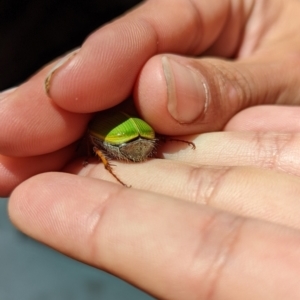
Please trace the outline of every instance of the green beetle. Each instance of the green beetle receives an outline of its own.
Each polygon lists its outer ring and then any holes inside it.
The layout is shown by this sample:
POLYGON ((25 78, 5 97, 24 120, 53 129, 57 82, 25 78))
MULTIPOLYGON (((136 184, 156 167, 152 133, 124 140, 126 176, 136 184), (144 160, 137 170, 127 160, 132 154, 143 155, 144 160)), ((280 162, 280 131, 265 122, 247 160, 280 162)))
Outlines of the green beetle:
MULTIPOLYGON (((141 162, 146 160, 150 157, 154 156, 157 145, 160 140, 165 140, 165 138, 156 138, 154 129, 143 120, 124 111, 114 110, 108 110, 96 114, 89 124, 88 129, 88 135, 90 143, 93 145, 93 150, 103 163, 105 167, 122 185, 127 186, 124 182, 119 179, 114 173, 111 165, 108 160, 108 158, 132 162, 141 162)), ((185 142, 195 148, 193 143, 177 139, 167 138, 170 140, 185 142)))

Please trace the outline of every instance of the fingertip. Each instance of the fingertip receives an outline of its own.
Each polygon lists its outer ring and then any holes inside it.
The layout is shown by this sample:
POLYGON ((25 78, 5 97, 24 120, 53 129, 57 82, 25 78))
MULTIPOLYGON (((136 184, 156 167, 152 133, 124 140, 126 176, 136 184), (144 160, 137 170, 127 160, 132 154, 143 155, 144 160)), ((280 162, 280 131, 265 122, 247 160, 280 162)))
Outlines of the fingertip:
POLYGON ((30 220, 32 215, 35 217, 33 211, 35 211, 30 209, 34 207, 31 202, 35 200, 35 198, 31 193, 36 191, 35 180, 36 175, 24 181, 13 190, 9 198, 8 205, 8 213, 11 221, 16 227, 20 229, 26 220, 30 220))
POLYGON ((115 191, 120 189, 119 185, 111 184, 103 181, 65 173, 50 172, 37 175, 25 181, 16 188, 11 195, 8 207, 9 215, 13 224, 26 234, 70 256, 74 256, 83 261, 90 256, 90 249, 94 228, 98 223, 102 211, 105 207, 105 202, 121 195, 115 191), (84 248, 79 246, 84 244, 84 248))
POLYGON ((77 48, 73 50, 64 55, 64 56, 56 61, 53 66, 47 74, 45 79, 44 82, 44 89, 47 95, 51 98, 50 93, 50 89, 54 74, 70 60, 80 51, 80 48, 77 48))
POLYGON ((49 65, 41 70, 24 83, 19 86, 16 90, 1 101, 0 110, 0 142, 0 151, 2 155, 20 157, 28 157, 52 152, 67 146, 82 137, 86 129, 87 124, 91 118, 91 114, 75 114, 58 107, 52 100, 47 97, 43 88, 43 81, 51 66, 49 65))
POLYGON ((36 239, 46 242, 46 238, 51 243, 53 236, 55 240, 55 234, 61 233, 64 227, 64 221, 67 217, 68 205, 70 210, 72 210, 72 201, 61 201, 66 199, 65 195, 72 195, 71 182, 76 178, 75 175, 53 172, 46 172, 48 173, 39 174, 32 177, 23 182, 14 189, 9 199, 8 210, 10 218, 14 225, 24 232, 26 234, 36 239))
POLYGON ((129 31, 127 24, 123 24, 121 21, 101 28, 89 36, 77 54, 72 56, 68 61, 61 66, 51 75, 50 87, 46 78, 46 87, 52 99, 61 107, 69 111, 84 113, 99 111, 106 109, 118 104, 129 96, 131 92, 137 75, 144 62, 155 52, 153 37, 149 36, 145 39, 145 30, 140 28, 131 28, 129 31), (145 43, 140 47, 135 46, 143 36, 145 43))
POLYGON ((142 69, 139 75, 134 88, 134 99, 136 107, 140 114, 143 119, 144 119, 152 125, 155 131, 160 132, 166 134, 166 126, 160 121, 163 119, 167 122, 173 121, 170 120, 168 112, 166 108, 167 96, 166 84, 163 72, 161 61, 161 56, 154 56, 148 60, 142 69))
POLYGON ((140 73, 134 89, 134 97, 137 108, 142 117, 159 133, 167 135, 179 135, 192 134, 201 132, 201 126, 204 121, 209 102, 209 89, 203 76, 196 70, 188 66, 190 59, 173 55, 157 55, 147 61, 140 73))

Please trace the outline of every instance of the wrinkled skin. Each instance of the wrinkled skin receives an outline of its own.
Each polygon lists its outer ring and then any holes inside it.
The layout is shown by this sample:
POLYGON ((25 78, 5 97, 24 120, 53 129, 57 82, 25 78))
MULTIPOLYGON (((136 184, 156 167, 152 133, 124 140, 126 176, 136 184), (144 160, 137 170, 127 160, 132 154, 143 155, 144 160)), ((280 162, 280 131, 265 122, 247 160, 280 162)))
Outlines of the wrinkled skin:
POLYGON ((300 191, 300 137, 299 133, 300 97, 300 0, 215 0, 214 5, 204 0, 153 0, 147 2, 89 36, 81 49, 52 74, 49 87, 49 99, 44 90, 44 80, 54 64, 47 66, 14 91, 0 96, 0 191, 3 196, 10 194, 9 213, 14 224, 28 235, 74 258, 112 273, 161 299, 300 299, 300 245, 299 197, 300 191), (180 135, 196 144, 196 150, 167 142, 160 150, 160 156, 167 159, 155 159, 137 165, 116 163, 116 173, 134 187, 129 189, 118 185, 97 161, 83 168, 81 159, 73 159, 76 140, 82 136, 92 113, 118 104, 133 91, 136 105, 142 117, 161 134, 180 135))

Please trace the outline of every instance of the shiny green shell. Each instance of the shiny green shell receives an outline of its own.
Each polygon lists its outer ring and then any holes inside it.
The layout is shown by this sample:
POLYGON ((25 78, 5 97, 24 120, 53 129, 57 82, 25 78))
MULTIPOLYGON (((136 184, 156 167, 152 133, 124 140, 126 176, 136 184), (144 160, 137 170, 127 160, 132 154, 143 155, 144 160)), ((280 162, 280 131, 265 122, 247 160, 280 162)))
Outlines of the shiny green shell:
POLYGON ((155 139, 155 133, 151 126, 141 119, 137 117, 128 115, 127 113, 120 111, 115 112, 102 112, 97 114, 90 123, 88 130, 90 135, 99 140, 107 143, 113 145, 118 145, 130 142, 131 141, 140 137, 146 139, 151 140, 155 139))

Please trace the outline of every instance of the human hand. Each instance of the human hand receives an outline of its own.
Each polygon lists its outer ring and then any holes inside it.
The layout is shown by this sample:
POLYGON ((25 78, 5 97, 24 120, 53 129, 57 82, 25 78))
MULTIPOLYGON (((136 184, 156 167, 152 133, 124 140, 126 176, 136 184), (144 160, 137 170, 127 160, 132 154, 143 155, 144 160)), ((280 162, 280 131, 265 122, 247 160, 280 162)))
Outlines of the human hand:
MULTIPOLYGON (((22 231, 64 253, 112 273, 160 298, 173 299, 214 298, 225 299, 298 299, 299 224, 298 217, 299 172, 298 161, 299 138, 297 134, 216 133, 191 137, 198 147, 195 151, 168 144, 160 151, 165 160, 152 160, 143 164, 129 165, 117 164, 117 174, 138 189, 127 189, 103 180, 113 180, 100 164, 91 164, 83 169, 80 161, 73 161, 63 170, 80 176, 63 173, 48 173, 34 177, 20 185, 11 196, 9 209, 12 220, 22 231), (203 163, 215 167, 202 167, 203 163), (265 166, 276 170, 263 170, 265 166)), ((42 83, 51 65, 21 87, 3 103, 6 111, 11 111, 6 120, 6 133, 1 136, 2 153, 23 156, 24 158, 4 158, 0 161, 10 160, 11 172, 3 171, 1 176, 9 183, 14 181, 10 188, 29 176, 19 164, 20 160, 34 168, 36 173, 51 170, 60 170, 69 159, 75 148, 69 145, 82 134, 90 115, 85 113, 106 108, 121 101, 135 84, 136 103, 142 115, 159 131, 166 134, 188 134, 225 128, 233 130, 248 129, 263 130, 275 122, 264 113, 264 124, 255 125, 249 116, 257 110, 245 110, 225 125, 235 113, 245 107, 261 103, 293 103, 298 100, 296 70, 287 66, 283 76, 273 76, 276 69, 283 74, 284 62, 280 59, 284 52, 294 63, 297 57, 293 55, 299 48, 296 35, 284 41, 297 27, 284 25, 284 18, 297 22, 297 18, 291 16, 297 11, 298 1, 285 1, 284 9, 278 10, 279 1, 273 1, 261 18, 275 25, 264 41, 267 27, 264 22, 260 27, 263 34, 257 50, 239 56, 240 60, 233 62, 216 61, 213 70, 218 73, 209 72, 212 60, 201 59, 199 66, 204 70, 212 97, 209 103, 202 98, 202 108, 208 103, 206 111, 193 122, 182 126, 169 114, 163 70, 158 55, 152 58, 154 43, 140 30, 131 44, 127 36, 137 28, 136 17, 157 13, 154 22, 158 22, 166 12, 164 23, 171 27, 160 26, 159 51, 191 55, 194 37, 191 30, 178 30, 178 26, 184 26, 185 18, 179 24, 170 23, 171 14, 161 4, 151 11, 149 7, 158 3, 150 1, 134 12, 92 36, 77 55, 56 72, 51 80, 49 101, 43 94, 42 83), (248 76, 254 81, 229 80, 239 75, 248 76), (8 121, 15 111, 19 121, 9 126, 8 121), (21 134, 17 132, 25 119, 29 125, 21 134), (228 87, 237 92, 238 97, 228 97, 228 87), (283 47, 272 47, 272 43, 276 44, 275 32, 283 47), (269 18, 277 12, 282 15, 272 23, 269 18), (124 42, 128 47, 112 47, 118 42, 124 42), (263 60, 264 52, 268 54, 263 68, 259 65, 263 60), (193 36, 188 44, 188 32, 193 36), (174 26, 178 35, 172 36, 174 26), (141 75, 137 78, 138 71, 142 68, 141 75), (164 127, 159 129, 162 118, 164 127), (287 10, 293 10, 287 18, 287 10), (25 105, 20 107, 21 97, 25 105)), ((220 8, 203 7, 203 16, 208 16, 203 28, 212 27, 199 44, 199 55, 208 39, 213 38, 207 53, 223 56, 234 55, 225 47, 222 53, 217 52, 228 30, 228 22, 219 38, 208 33, 214 33, 226 10, 226 1, 220 1, 220 8), (208 15, 208 9, 216 11, 208 15)), ((275 130, 294 131, 299 125, 288 118, 290 113, 296 114, 298 108, 278 110, 275 130)), ((186 97, 186 104, 194 107, 193 98, 186 97)), ((187 60, 197 69, 197 60, 187 60)), ((180 95, 190 90, 183 86, 180 95)), ((189 13, 181 7, 180 14, 189 13)), ((1 182, 1 190, 7 187, 1 182)), ((273 113, 277 108, 270 108, 273 113)))
POLYGON ((161 154, 168 159, 154 159, 141 164, 123 164, 115 162, 115 170, 120 177, 134 187, 129 189, 106 181, 115 179, 104 169, 103 164, 92 163, 83 169, 81 160, 75 161, 66 168, 67 173, 46 173, 31 178, 15 189, 9 200, 9 213, 14 224, 28 235, 71 257, 111 273, 129 282, 159 299, 298 299, 300 295, 298 280, 299 276, 300 223, 299 218, 300 171, 298 150, 300 145, 300 134, 255 133, 251 132, 222 132, 204 134, 193 138, 197 147, 195 151, 187 147, 178 152, 176 143, 165 144, 161 154))
POLYGON ((92 112, 108 108, 122 101, 134 90, 136 105, 141 115, 161 134, 182 135, 222 129, 234 114, 246 107, 264 103, 298 104, 299 98, 299 72, 297 67, 299 59, 300 38, 298 34, 300 5, 299 1, 217 1, 213 7, 205 1, 171 1, 151 1, 146 2, 126 15, 92 34, 83 45, 79 52, 59 68, 50 79, 49 99, 44 92, 44 81, 55 63, 46 67, 10 94, 1 94, 0 119, 0 167, 0 191, 2 196, 8 195, 18 184, 35 174, 53 170, 60 170, 71 159, 75 148, 72 144, 83 135, 92 112), (169 68, 172 60, 175 74, 172 78, 169 68), (185 74, 182 81, 178 81, 180 70, 185 74), (186 80, 189 72, 194 79, 190 81, 186 80), (220 57, 218 59, 205 57, 208 55, 220 57), (200 54, 202 58, 190 58, 200 54), (220 58, 235 58, 231 61, 220 58))

